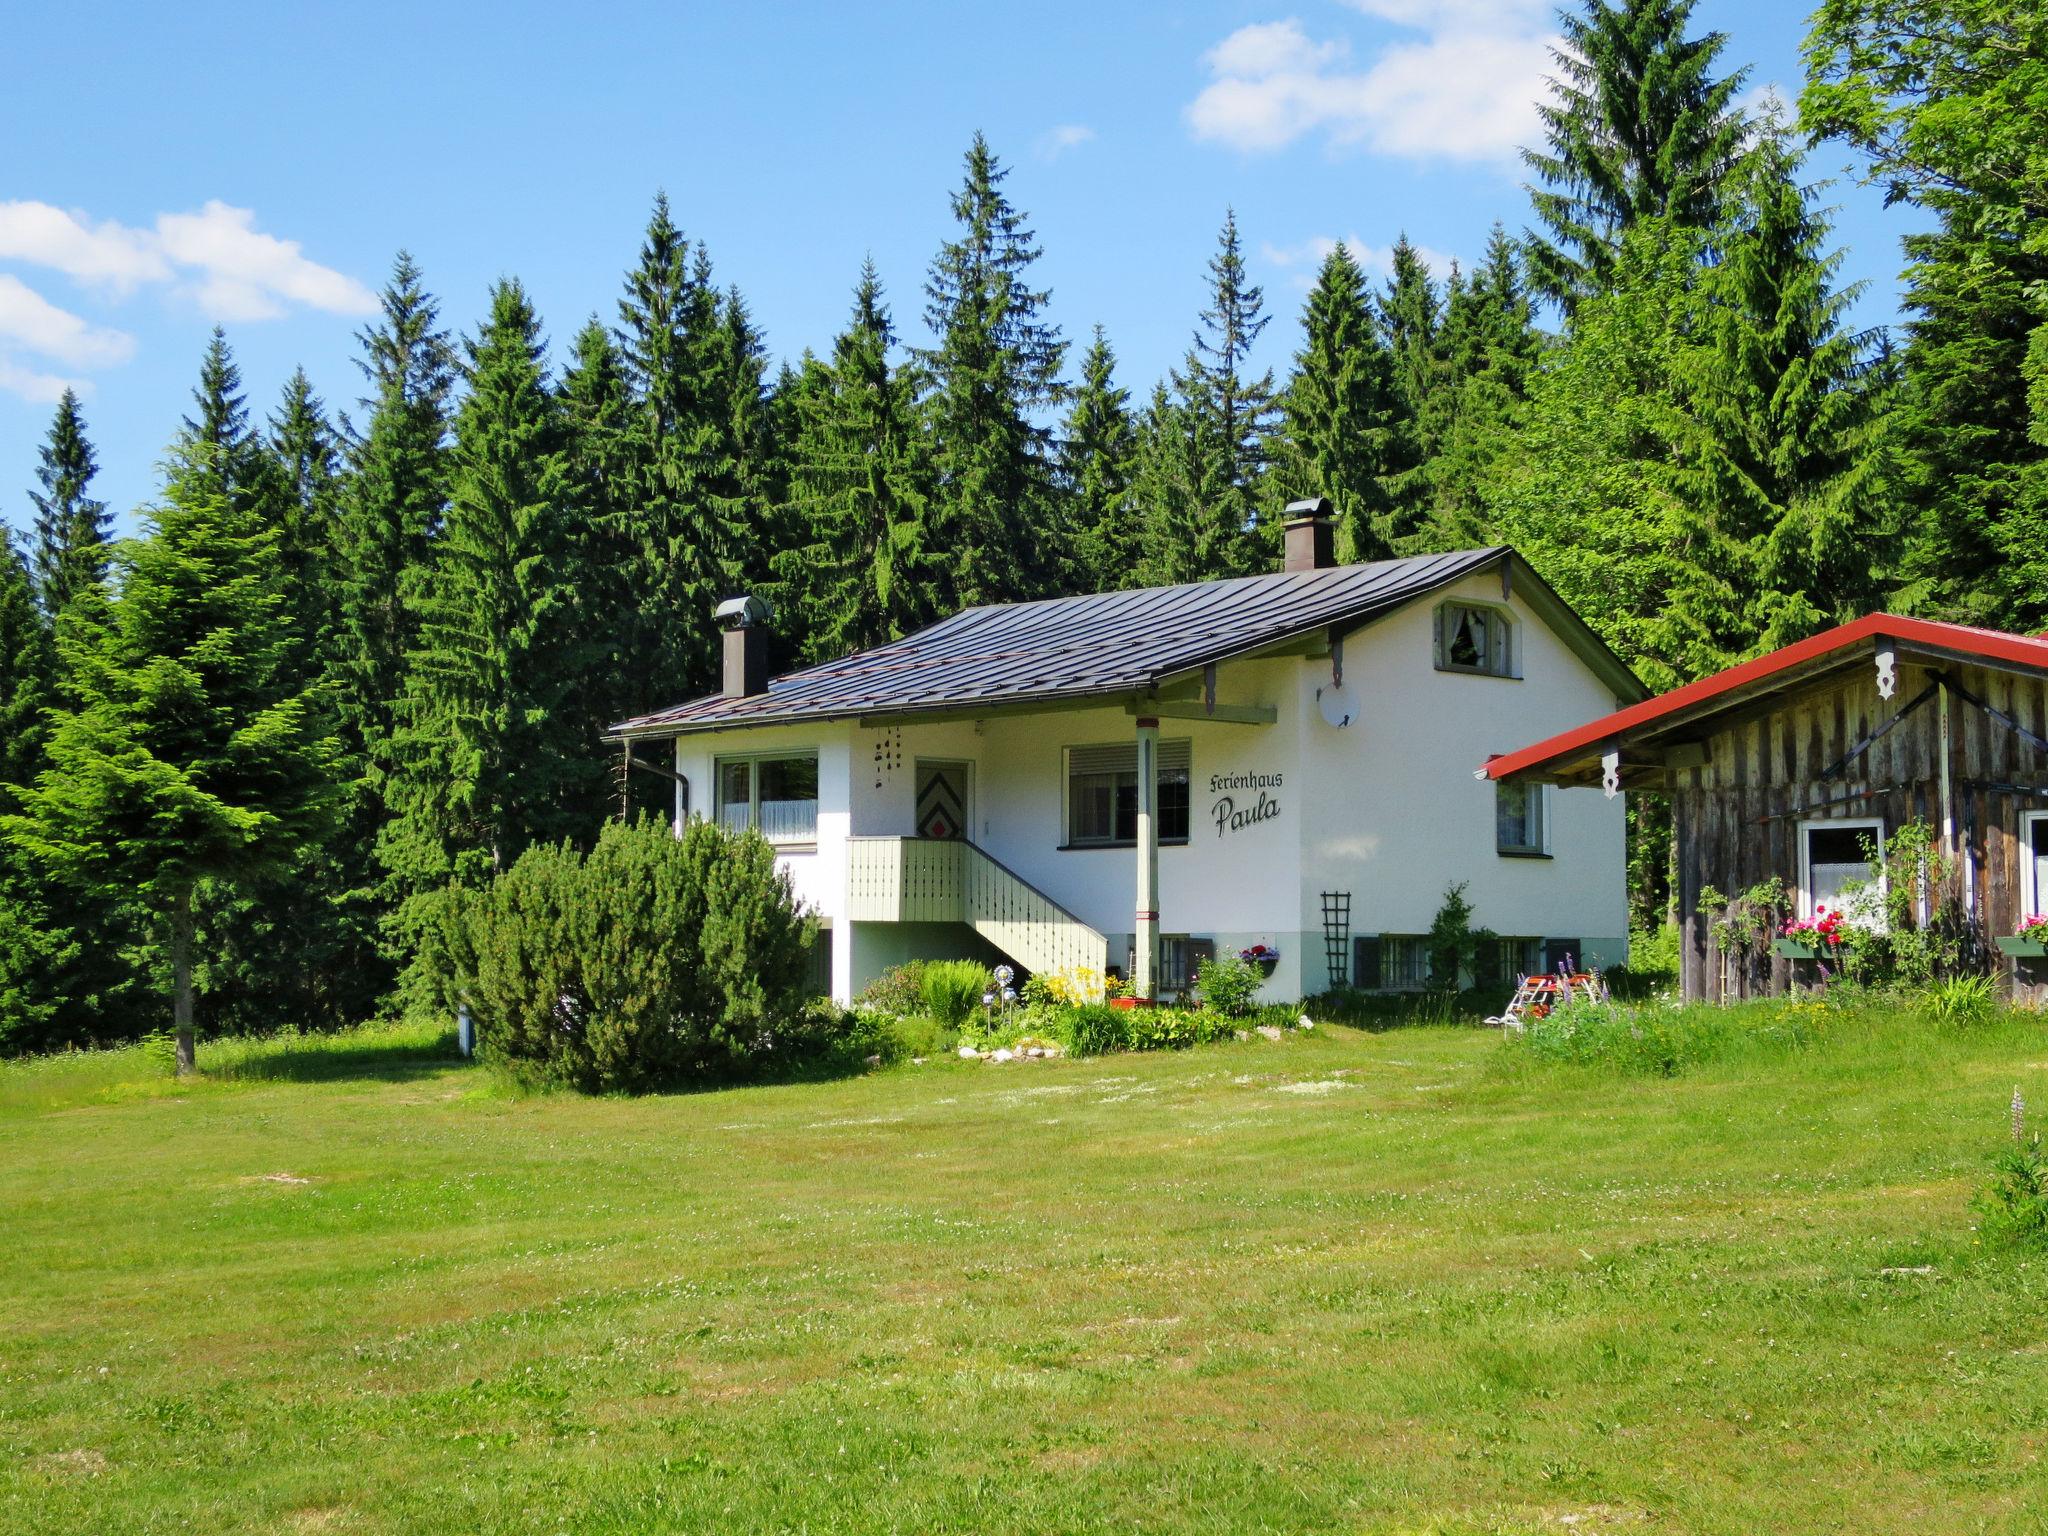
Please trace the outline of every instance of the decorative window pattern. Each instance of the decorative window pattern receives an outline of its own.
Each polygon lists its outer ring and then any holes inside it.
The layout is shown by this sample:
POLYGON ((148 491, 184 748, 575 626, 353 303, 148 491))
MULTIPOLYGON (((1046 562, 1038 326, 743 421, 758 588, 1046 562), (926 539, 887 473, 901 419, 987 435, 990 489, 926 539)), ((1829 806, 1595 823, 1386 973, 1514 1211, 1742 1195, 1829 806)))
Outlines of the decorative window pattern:
POLYGON ((1497 851, 1504 855, 1536 855, 1546 852, 1544 817, 1545 803, 1541 785, 1526 783, 1508 783, 1496 785, 1496 819, 1497 851))
POLYGON ((771 843, 815 842, 819 791, 818 761, 815 752, 720 758, 716 765, 716 820, 727 829, 740 832, 756 826, 771 843))
POLYGON ((1514 677, 1512 652, 1513 626, 1504 610, 1478 604, 1448 602, 1437 607, 1435 629, 1436 665, 1438 669, 1504 677, 1514 677))
MULTIPOLYGON (((1137 833, 1136 743, 1080 746, 1067 749, 1067 844, 1073 847, 1110 847, 1135 845, 1137 833)), ((1162 843, 1186 843, 1189 830, 1191 744, 1184 740, 1160 740, 1157 751, 1159 837, 1162 843)))

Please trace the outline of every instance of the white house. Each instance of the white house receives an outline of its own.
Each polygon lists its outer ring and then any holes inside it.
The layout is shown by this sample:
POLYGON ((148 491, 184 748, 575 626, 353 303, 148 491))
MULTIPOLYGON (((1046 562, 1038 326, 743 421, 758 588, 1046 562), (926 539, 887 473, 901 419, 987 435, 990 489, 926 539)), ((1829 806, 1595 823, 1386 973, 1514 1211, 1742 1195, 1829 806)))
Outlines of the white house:
POLYGON ((907 959, 1002 955, 1033 972, 1083 965, 1125 973, 1140 996, 1170 996, 1188 985, 1197 958, 1263 943, 1279 951, 1265 994, 1284 1001, 1336 986, 1411 990, 1427 980, 1422 939, 1450 884, 1464 882, 1478 923, 1504 937, 1482 968, 1508 977, 1569 952, 1600 965, 1626 958, 1623 805, 1474 778, 1488 756, 1646 696, 1637 678, 1514 552, 1502 547, 1349 566, 1332 563, 1326 504, 1309 503, 1288 521, 1285 569, 1273 575, 970 609, 892 644, 772 680, 764 674, 764 604, 728 602, 724 692, 617 725, 608 736, 645 767, 672 756, 676 814, 759 828, 777 846, 795 891, 829 930, 830 993, 846 1001, 888 966, 907 959))

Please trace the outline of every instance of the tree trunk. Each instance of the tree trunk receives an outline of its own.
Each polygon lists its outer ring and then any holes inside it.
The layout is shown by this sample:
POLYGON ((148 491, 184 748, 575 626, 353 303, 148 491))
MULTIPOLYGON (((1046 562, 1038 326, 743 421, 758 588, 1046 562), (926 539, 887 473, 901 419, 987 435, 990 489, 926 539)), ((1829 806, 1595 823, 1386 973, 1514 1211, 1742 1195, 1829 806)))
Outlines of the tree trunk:
POLYGON ((181 1078, 196 1072, 192 954, 194 927, 191 890, 188 886, 178 895, 171 919, 171 942, 174 991, 174 1026, 176 1037, 176 1071, 181 1078))

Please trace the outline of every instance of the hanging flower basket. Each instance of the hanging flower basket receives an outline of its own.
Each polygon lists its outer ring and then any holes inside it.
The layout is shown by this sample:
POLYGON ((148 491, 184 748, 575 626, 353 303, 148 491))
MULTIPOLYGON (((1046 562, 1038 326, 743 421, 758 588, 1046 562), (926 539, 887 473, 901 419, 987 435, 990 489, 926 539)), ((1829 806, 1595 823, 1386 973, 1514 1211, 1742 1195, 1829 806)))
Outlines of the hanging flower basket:
POLYGON ((1280 959, 1280 952, 1275 946, 1260 942, 1240 951, 1239 958, 1246 963, 1258 968, 1266 975, 1270 976, 1275 970, 1280 959))

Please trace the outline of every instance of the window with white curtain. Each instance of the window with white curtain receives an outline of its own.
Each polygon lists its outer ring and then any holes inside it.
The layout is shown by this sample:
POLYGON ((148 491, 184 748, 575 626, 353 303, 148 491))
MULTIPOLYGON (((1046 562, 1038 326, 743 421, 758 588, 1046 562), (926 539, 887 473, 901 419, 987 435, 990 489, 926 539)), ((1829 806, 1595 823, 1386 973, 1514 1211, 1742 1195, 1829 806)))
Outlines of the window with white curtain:
POLYGON ((810 843, 816 840, 819 788, 818 759, 814 752, 720 758, 716 765, 716 820, 730 831, 758 828, 771 843, 810 843))

